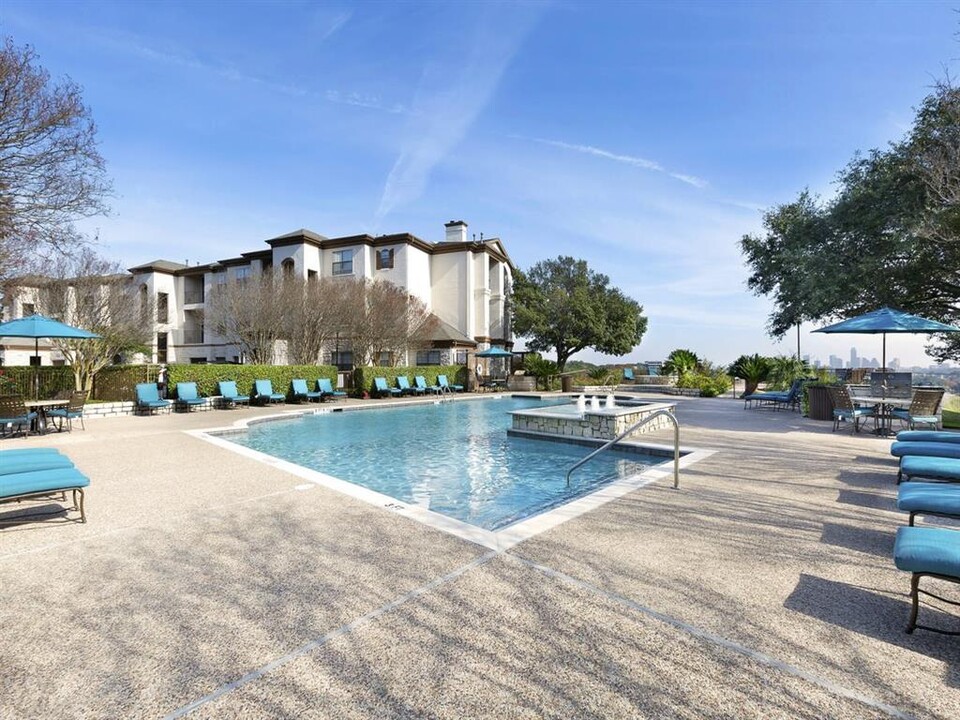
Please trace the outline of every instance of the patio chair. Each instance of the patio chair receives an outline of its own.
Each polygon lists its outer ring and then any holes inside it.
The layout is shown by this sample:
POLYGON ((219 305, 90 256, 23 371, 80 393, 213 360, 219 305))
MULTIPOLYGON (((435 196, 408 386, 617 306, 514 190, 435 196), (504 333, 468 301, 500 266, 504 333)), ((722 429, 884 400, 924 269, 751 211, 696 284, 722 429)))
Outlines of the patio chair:
POLYGON ((62 408, 55 408, 51 409, 46 412, 47 418, 56 419, 58 432, 62 432, 65 423, 68 432, 72 431, 72 421, 79 419, 81 428, 85 430, 83 419, 83 414, 87 396, 87 391, 74 391, 71 395, 67 406, 62 408))
POLYGON ((759 407, 772 406, 776 409, 783 407, 793 408, 794 406, 799 407, 799 399, 804 379, 795 379, 791 385, 788 391, 773 391, 753 393, 744 397, 745 404, 744 409, 752 406, 755 401, 759 407))
POLYGON ((397 397, 401 395, 401 390, 398 388, 390 388, 387 384, 386 379, 382 377, 376 377, 374 380, 375 389, 379 397, 387 395, 394 397, 397 397))
POLYGON ((635 382, 635 377, 633 368, 626 367, 628 368, 623 368, 623 380, 631 383, 635 382))
POLYGON ((235 381, 218 381, 218 389, 221 397, 222 407, 232 407, 238 404, 249 404, 250 400, 249 396, 239 394, 235 381))
POLYGON ((273 391, 271 380, 265 379, 255 380, 254 387, 254 398, 259 402, 266 404, 271 402, 282 403, 285 401, 285 395, 273 391))
POLYGON ((172 402, 160 398, 158 388, 156 383, 138 383, 136 386, 136 406, 139 411, 146 411, 148 415, 153 413, 153 411, 171 407, 172 402))
POLYGON ((908 409, 896 408, 892 409, 892 415, 908 425, 910 430, 914 430, 918 424, 930 426, 935 430, 940 428, 941 419, 938 413, 940 404, 945 391, 941 388, 934 389, 916 389, 908 409))
POLYGON ((348 396, 346 392, 334 389, 331 380, 328 378, 319 378, 316 382, 316 388, 321 394, 321 401, 329 399, 335 399, 348 396))
POLYGON ((424 376, 415 376, 414 380, 416 388, 421 389, 424 393, 429 392, 433 394, 440 394, 443 390, 438 386, 428 386, 424 376))
POLYGON ((914 527, 916 515, 933 516, 956 519, 960 518, 960 485, 943 483, 935 483, 912 482, 899 487, 897 505, 898 509, 909 512, 909 525, 914 527))
POLYGON ((646 365, 647 375, 651 377, 660 377, 660 370, 661 366, 657 363, 647 363, 646 365))
POLYGON ((861 419, 871 418, 875 416, 873 408, 858 406, 852 398, 848 389, 844 386, 833 386, 828 388, 833 404, 833 432, 837 430, 841 422, 852 421, 851 432, 859 432, 861 419))
POLYGON ((175 405, 176 409, 185 409, 189 411, 196 407, 204 405, 206 401, 198 395, 197 387, 195 382, 184 382, 176 384, 177 394, 175 405))
POLYGON ((12 436, 18 433, 29 434, 32 424, 38 419, 38 413, 27 409, 21 396, 17 394, 0 396, 0 437, 12 436))
POLYGON ((442 374, 437 376, 437 384, 441 389, 441 391, 463 392, 465 388, 461 385, 449 383, 446 375, 442 374))
POLYGON ((314 401, 321 402, 323 393, 320 391, 311 391, 309 390, 305 379, 293 379, 291 382, 291 393, 294 400, 298 400, 314 401))
MULTIPOLYGON (((956 635, 960 633, 942 630, 918 624, 919 595, 923 594, 939 597, 928 591, 920 590, 919 582, 925 576, 960 584, 960 532, 952 529, 936 527, 900 527, 897 531, 894 549, 894 561, 897 568, 912 573, 910 594, 912 603, 912 608, 906 631, 911 633, 918 628, 949 635, 956 635)), ((955 601, 945 600, 948 604, 957 605, 955 601)))
POLYGON ((421 395, 425 393, 425 389, 417 387, 413 387, 409 384, 409 380, 406 375, 397 377, 397 383, 402 395, 409 394, 421 395))

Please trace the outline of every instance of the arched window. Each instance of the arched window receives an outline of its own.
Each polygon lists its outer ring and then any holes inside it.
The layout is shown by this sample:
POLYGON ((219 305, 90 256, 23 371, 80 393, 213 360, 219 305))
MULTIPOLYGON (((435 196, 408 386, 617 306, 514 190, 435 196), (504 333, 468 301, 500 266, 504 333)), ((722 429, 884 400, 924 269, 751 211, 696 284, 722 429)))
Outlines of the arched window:
POLYGON ((293 276, 295 268, 295 264, 293 258, 288 258, 282 261, 281 266, 282 274, 284 278, 289 278, 293 276))

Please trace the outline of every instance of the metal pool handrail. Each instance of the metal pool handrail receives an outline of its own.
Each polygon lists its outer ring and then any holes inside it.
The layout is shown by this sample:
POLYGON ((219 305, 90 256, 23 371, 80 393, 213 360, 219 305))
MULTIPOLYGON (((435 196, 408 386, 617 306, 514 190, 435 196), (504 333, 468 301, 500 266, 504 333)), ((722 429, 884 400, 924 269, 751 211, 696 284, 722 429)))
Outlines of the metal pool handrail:
POLYGON ((661 409, 639 420, 622 433, 595 450, 585 457, 575 463, 566 472, 566 483, 569 488, 571 475, 574 471, 602 452, 606 450, 650 421, 660 416, 667 416, 671 421, 674 427, 674 488, 679 489, 679 437, 680 429, 678 421, 672 412, 667 409, 661 409))

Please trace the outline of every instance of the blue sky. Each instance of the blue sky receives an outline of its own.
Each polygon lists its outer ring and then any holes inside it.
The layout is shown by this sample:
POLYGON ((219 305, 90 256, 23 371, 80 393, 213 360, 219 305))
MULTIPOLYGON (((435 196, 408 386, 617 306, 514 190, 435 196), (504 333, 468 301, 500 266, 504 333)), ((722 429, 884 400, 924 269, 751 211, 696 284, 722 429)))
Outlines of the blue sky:
MULTIPOLYGON (((157 258, 204 263, 264 247, 263 240, 303 226, 325 235, 407 232, 438 242, 448 219, 465 219, 471 233, 501 237, 519 268, 562 254, 582 257, 645 307, 650 329, 631 359, 660 359, 675 347, 687 347, 716 362, 728 362, 741 353, 793 353, 795 337, 776 345, 764 332, 769 303, 748 293, 737 243, 742 234, 759 230, 762 209, 794 198, 804 187, 829 196, 835 174, 857 151, 882 146, 909 130, 916 106, 946 67, 958 71, 960 17, 949 2, 393 3, 306 2, 66 3, 6 0, 0 10, 0 31, 33 46, 54 78, 68 75, 83 87, 116 190, 112 215, 83 226, 99 233, 103 253, 129 266, 157 258)), ((813 335, 803 327, 803 353, 847 356, 854 343, 865 356, 879 355, 879 337, 813 335)), ((889 341, 888 356, 927 365, 921 338, 900 336, 889 341)))

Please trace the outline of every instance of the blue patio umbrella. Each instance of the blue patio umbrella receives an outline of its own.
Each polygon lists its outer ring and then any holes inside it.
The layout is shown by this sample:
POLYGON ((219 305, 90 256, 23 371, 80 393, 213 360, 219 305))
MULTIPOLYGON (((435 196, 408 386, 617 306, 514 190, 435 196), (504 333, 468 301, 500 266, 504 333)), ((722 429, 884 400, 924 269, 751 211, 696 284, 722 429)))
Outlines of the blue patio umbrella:
POLYGON ((893 333, 933 334, 943 332, 960 332, 960 328, 911 314, 888 307, 883 308, 825 327, 812 331, 826 333, 883 334, 883 356, 882 367, 886 369, 886 334, 893 333))
POLYGON ((512 358, 514 353, 498 347, 492 347, 490 348, 476 353, 476 357, 491 358, 512 358))
MULTIPOLYGON (((26 317, 13 320, 0 324, 0 337, 12 337, 31 338, 35 339, 35 355, 39 356, 39 338, 64 339, 85 339, 100 338, 97 334, 65 324, 56 320, 41 315, 35 314, 26 317)), ((35 377, 37 393, 39 390, 39 374, 35 377)))

